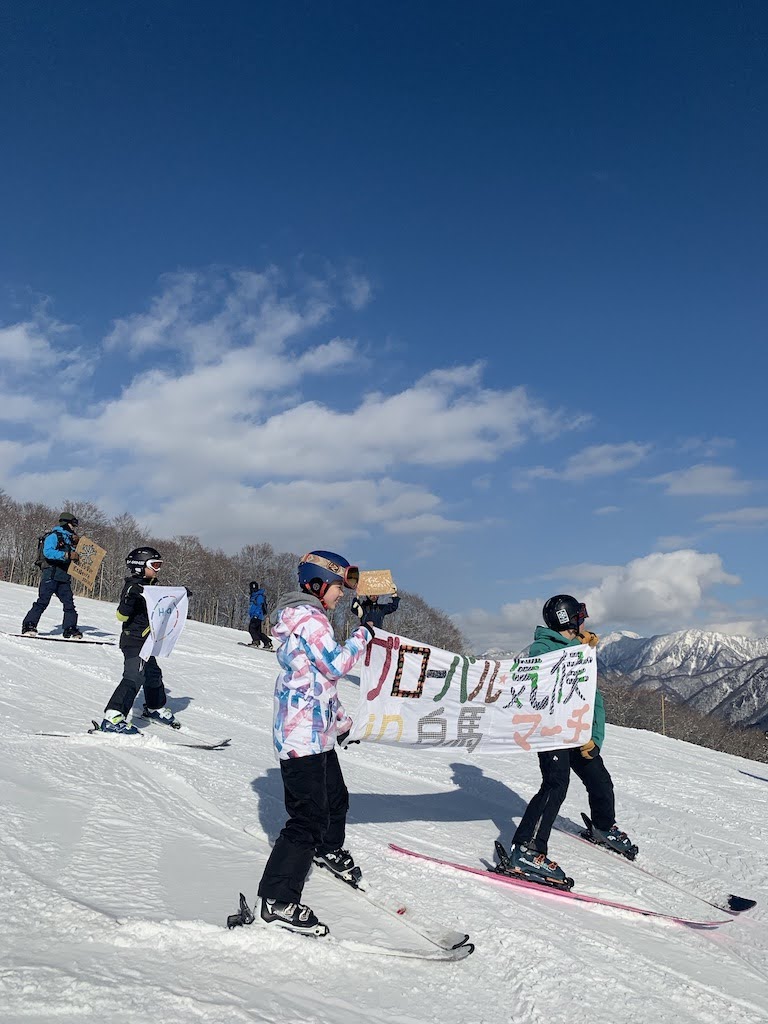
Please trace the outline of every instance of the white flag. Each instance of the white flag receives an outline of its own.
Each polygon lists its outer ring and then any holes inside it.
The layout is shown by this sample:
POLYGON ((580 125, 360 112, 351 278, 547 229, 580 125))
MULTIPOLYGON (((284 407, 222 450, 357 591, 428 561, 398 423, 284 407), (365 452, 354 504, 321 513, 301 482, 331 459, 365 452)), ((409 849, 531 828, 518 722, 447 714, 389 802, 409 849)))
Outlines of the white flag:
POLYGON ((188 606, 187 590, 183 587, 145 586, 143 596, 146 602, 150 631, 140 652, 140 657, 145 661, 150 657, 169 657, 186 621, 188 606))

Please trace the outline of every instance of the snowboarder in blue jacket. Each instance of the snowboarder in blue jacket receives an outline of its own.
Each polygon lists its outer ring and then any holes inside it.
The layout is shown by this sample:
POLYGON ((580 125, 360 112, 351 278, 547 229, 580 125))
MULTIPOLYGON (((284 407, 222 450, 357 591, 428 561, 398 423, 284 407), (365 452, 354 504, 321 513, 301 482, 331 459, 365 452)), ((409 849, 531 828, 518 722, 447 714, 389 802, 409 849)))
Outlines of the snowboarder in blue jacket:
POLYGON ((250 589, 249 616, 248 630, 252 641, 251 646, 259 647, 262 643, 266 650, 272 651, 273 647, 270 637, 262 631, 262 622, 268 615, 268 607, 265 592, 256 581, 251 581, 249 585, 250 589))
POLYGON ((63 605, 63 637, 69 639, 82 639, 82 633, 77 627, 78 617, 74 602, 69 568, 71 563, 79 561, 79 555, 75 549, 79 541, 76 529, 79 524, 78 518, 72 512, 63 512, 59 518, 59 524, 43 537, 39 563, 42 570, 42 575, 37 599, 23 620, 22 635, 37 636, 37 624, 55 594, 63 605))

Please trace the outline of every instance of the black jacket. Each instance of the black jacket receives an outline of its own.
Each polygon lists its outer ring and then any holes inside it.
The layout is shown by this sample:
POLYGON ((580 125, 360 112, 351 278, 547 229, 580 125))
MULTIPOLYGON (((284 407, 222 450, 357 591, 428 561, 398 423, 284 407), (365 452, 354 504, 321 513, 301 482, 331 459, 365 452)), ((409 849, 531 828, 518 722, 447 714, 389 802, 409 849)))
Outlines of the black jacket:
POLYGON ((142 595, 142 588, 156 584, 156 579, 147 579, 131 576, 125 579, 115 617, 122 623, 122 635, 138 638, 146 637, 150 631, 148 614, 145 600, 142 595))

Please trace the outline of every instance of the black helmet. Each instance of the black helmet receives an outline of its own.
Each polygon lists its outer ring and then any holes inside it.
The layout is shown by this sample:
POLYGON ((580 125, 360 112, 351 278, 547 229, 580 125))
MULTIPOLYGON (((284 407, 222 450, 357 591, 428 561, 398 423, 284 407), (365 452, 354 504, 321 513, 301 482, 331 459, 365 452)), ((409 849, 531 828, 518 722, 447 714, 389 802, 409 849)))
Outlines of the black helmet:
MULTIPOLYGON (((143 576, 147 563, 155 562, 162 563, 162 557, 156 549, 150 546, 144 546, 134 549, 126 556, 125 563, 132 576, 143 576)), ((152 566, 155 570, 159 569, 160 565, 152 566)))
POLYGON ((550 598, 543 607, 543 617, 545 625, 552 630, 559 632, 569 629, 579 632, 584 622, 588 617, 586 605, 577 601, 573 596, 560 594, 550 598))
POLYGON ((72 513, 67 512, 63 512, 60 516, 58 521, 61 526, 65 525, 70 524, 76 527, 79 525, 79 519, 72 513))
POLYGON ((249 584, 250 592, 252 593, 259 589, 259 584, 255 581, 251 581, 249 584))

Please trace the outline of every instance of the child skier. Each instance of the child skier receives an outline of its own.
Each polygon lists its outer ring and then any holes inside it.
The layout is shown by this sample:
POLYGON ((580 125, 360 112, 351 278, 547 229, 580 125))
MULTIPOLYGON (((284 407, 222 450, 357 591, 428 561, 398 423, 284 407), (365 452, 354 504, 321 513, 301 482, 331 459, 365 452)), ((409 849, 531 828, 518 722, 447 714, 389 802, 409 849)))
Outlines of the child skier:
POLYGON ((279 641, 277 657, 281 670, 275 685, 274 741, 280 764, 288 820, 276 841, 258 888, 261 921, 305 934, 324 935, 329 932, 309 907, 300 903, 304 883, 313 861, 354 885, 363 875, 344 846, 348 795, 335 749, 337 741, 342 746, 352 724, 340 702, 336 683, 359 660, 374 633, 368 626, 360 626, 343 645, 337 644, 329 618, 343 595, 344 586, 354 590, 360 574, 342 556, 320 549, 303 556, 297 569, 300 591, 284 595, 272 615, 273 634, 279 641))
POLYGON ((273 647, 270 637, 262 631, 262 623, 268 614, 268 607, 265 592, 256 581, 250 581, 249 619, 248 630, 252 641, 251 646, 257 647, 262 643, 267 651, 272 651, 273 647))
POLYGON ((140 652, 150 631, 148 612, 143 595, 144 587, 156 585, 158 573, 162 566, 162 557, 154 547, 145 546, 132 550, 125 559, 129 574, 125 580, 115 617, 123 624, 119 644, 124 656, 124 667, 122 679, 113 693, 104 712, 104 718, 100 726, 101 731, 132 735, 138 734, 139 730, 126 719, 141 686, 143 685, 145 700, 143 716, 178 728, 174 714, 167 708, 162 672, 154 656, 145 661, 141 659, 140 652))
MULTIPOLYGON (((513 838, 510 856, 515 871, 532 881, 542 881, 555 886, 564 886, 566 877, 562 869, 546 856, 551 829, 567 793, 571 768, 577 774, 587 789, 592 821, 591 840, 632 858, 637 852, 627 835, 616 827, 614 793, 612 780, 600 754, 605 732, 605 710, 600 692, 596 691, 592 735, 590 740, 579 748, 543 752, 538 754, 542 777, 541 788, 528 805, 513 838)), ((584 643, 596 648, 599 638, 594 634, 582 628, 588 616, 586 606, 569 595, 556 595, 548 600, 543 607, 544 626, 537 627, 528 654, 533 656, 584 643)))

